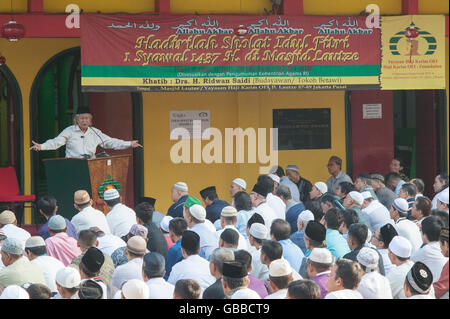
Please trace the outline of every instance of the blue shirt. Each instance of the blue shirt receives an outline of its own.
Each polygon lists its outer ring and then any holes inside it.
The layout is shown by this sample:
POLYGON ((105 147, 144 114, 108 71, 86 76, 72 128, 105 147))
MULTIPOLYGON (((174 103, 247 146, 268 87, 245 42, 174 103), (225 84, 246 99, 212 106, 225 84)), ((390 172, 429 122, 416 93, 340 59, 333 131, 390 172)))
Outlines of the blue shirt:
POLYGON ((243 235, 245 239, 249 239, 248 238, 246 231, 248 221, 255 212, 253 209, 248 211, 244 210, 240 210, 237 214, 237 222, 235 225, 236 229, 240 232, 239 233, 243 235))
MULTIPOLYGON (((67 231, 67 235, 77 240, 78 240, 76 230, 73 224, 66 218, 64 218, 66 222, 67 228, 66 233, 67 231)), ((50 235, 48 231, 48 224, 49 220, 47 220, 47 222, 41 226, 41 227, 39 230, 37 235, 42 237, 44 240, 50 237, 50 235)))
POLYGON ((285 239, 287 240, 283 240, 279 241, 283 248, 283 255, 282 253, 283 258, 287 260, 290 264, 293 269, 298 272, 300 268, 302 260, 304 256, 302 250, 289 239, 285 239))
POLYGON ((215 199, 212 204, 206 207, 206 218, 212 222, 213 223, 218 219, 220 218, 222 209, 227 206, 231 205, 225 201, 219 199, 215 199))
POLYGON ((327 249, 334 255, 336 259, 339 258, 343 257, 343 256, 351 251, 346 240, 344 238, 339 232, 339 231, 331 229, 327 229, 326 232, 326 239, 327 249))
POLYGON ((292 242, 298 246, 302 251, 305 254, 307 250, 306 245, 305 247, 304 236, 305 230, 302 230, 298 231, 294 232, 296 233, 291 234, 290 238, 292 242))
POLYGON ((166 258, 166 261, 165 266, 166 272, 163 278, 167 281, 171 272, 173 266, 177 263, 184 259, 183 258, 183 257, 181 249, 181 237, 168 251, 166 258))
POLYGON ((180 198, 179 199, 177 202, 170 206, 167 213, 168 216, 172 216, 174 218, 179 217, 183 217, 183 214, 184 204, 188 196, 189 195, 185 195, 180 198))
POLYGON ((290 224, 291 228, 291 234, 292 234, 298 230, 297 225, 297 220, 299 215, 305 208, 305 207, 303 203, 298 203, 286 211, 286 221, 290 224))

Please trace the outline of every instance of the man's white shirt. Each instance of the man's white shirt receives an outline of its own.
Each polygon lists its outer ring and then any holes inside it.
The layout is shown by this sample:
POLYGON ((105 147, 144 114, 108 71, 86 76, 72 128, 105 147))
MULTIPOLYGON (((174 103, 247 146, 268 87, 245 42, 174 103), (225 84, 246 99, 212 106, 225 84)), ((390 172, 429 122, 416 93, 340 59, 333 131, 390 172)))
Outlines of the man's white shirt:
POLYGON ((63 263, 57 259, 53 257, 45 255, 41 255, 30 261, 36 265, 42 270, 45 280, 47 287, 53 292, 58 292, 55 281, 55 277, 57 272, 61 269, 65 267, 63 263))
POLYGON ((196 254, 197 255, 192 255, 174 265, 168 279, 168 282, 175 285, 178 280, 183 279, 191 279, 195 280, 201 285, 202 291, 217 281, 210 273, 209 266, 209 262, 205 259, 196 254))
POLYGON ((171 284, 165 281, 163 278, 159 277, 160 278, 155 278, 149 279, 146 283, 149 288, 150 293, 148 299, 173 299, 174 285, 171 284))
POLYGON ((25 243, 27 239, 31 237, 30 233, 22 228, 18 227, 13 224, 6 224, 8 225, 4 225, 1 229, 6 237, 9 238, 13 238, 17 239, 21 241, 23 250, 25 249, 25 243))
POLYGON ((219 242, 220 238, 220 236, 225 229, 232 229, 236 231, 239 235, 239 240, 237 249, 239 249, 248 250, 247 241, 243 235, 237 230, 235 226, 231 225, 226 225, 223 229, 219 230, 216 232, 217 238, 217 242, 219 242))
POLYGON ((105 234, 107 233, 111 233, 107 220, 104 214, 100 211, 96 209, 91 206, 86 207, 77 214, 73 216, 71 222, 74 226, 78 234, 82 230, 88 229, 92 227, 97 227, 102 230, 105 234))
POLYGON ((121 238, 112 234, 105 234, 105 235, 101 237, 97 237, 98 244, 97 248, 107 255, 111 256, 113 252, 117 249, 121 247, 125 247, 126 246, 126 242, 121 238))
POLYGON ((218 246, 218 240, 216 234, 215 228, 213 229, 204 222, 205 223, 199 223, 192 226, 192 227, 188 229, 195 232, 199 235, 200 239, 200 245, 201 249, 203 249, 206 258, 208 259, 211 254, 218 246))
POLYGON ((134 258, 126 263, 117 267, 114 272, 111 281, 111 285, 121 290, 122 285, 127 281, 133 279, 138 279, 143 280, 142 274, 142 270, 143 258, 134 258))
POLYGON ((267 204, 273 209, 277 216, 277 218, 285 220, 286 210, 286 205, 281 199, 281 198, 271 193, 268 193, 266 199, 267 204))
POLYGON ((107 221, 112 234, 121 237, 127 235, 134 224, 136 224, 136 215, 134 210, 121 203, 119 203, 114 206, 106 216, 107 221))
MULTIPOLYGON (((273 209, 266 203, 268 202, 264 202, 254 208, 255 212, 259 214, 263 217, 265 225, 266 226, 268 230, 270 230, 273 220, 277 219, 277 216, 273 209)), ((267 240, 268 239, 270 239, 270 232, 268 232, 267 240)))
POLYGON ((131 142, 109 137, 109 136, 101 132, 100 130, 90 126, 85 133, 82 132, 78 125, 73 125, 66 128, 56 137, 41 144, 41 150, 55 150, 64 145, 66 145, 66 158, 83 158, 82 154, 86 154, 91 157, 95 156, 96 150, 98 145, 102 146, 106 149, 114 149, 119 150, 128 148, 131 146, 131 142))

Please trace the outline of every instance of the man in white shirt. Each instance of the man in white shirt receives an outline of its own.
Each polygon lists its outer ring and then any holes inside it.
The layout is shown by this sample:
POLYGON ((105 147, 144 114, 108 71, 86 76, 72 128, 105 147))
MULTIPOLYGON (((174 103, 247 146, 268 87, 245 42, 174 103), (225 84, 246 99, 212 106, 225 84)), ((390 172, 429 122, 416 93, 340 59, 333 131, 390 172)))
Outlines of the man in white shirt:
POLYGON ((142 270, 143 258, 146 252, 146 243, 145 239, 140 236, 133 236, 128 240, 126 249, 125 249, 124 253, 128 260, 126 264, 121 265, 116 268, 113 274, 111 282, 112 286, 113 286, 121 290, 122 284, 131 279, 138 279, 143 280, 142 274, 142 270))
POLYGON ((126 246, 126 242, 120 237, 114 235, 110 233, 106 234, 97 227, 91 227, 90 230, 93 230, 97 235, 97 243, 98 241, 97 248, 100 250, 105 254, 111 257, 114 251, 118 249, 119 248, 124 247, 126 246))
POLYGON ((244 236, 239 232, 235 226, 235 225, 237 221, 237 209, 232 206, 227 206, 222 209, 221 214, 220 221, 222 229, 217 231, 217 242, 219 241, 220 237, 220 236, 225 229, 232 229, 236 231, 239 235, 239 241, 237 249, 242 249, 246 250, 248 249, 247 242, 244 236))
POLYGON ((411 243, 405 237, 399 236, 394 237, 389 245, 389 257, 391 260, 392 264, 396 266, 390 270, 390 271, 387 275, 387 279, 389 280, 392 292, 393 299, 405 299, 404 288, 404 281, 407 274, 413 265, 414 263, 410 259, 412 248, 411 243))
POLYGON ((186 220, 188 225, 188 229, 194 231, 199 235, 200 239, 200 246, 204 253, 206 258, 208 259, 213 250, 218 247, 218 241, 216 233, 214 226, 211 228, 206 222, 206 210, 201 206, 201 202, 196 198, 189 196, 186 200, 184 207, 183 214, 184 219, 186 220))
POLYGON ((28 258, 31 262, 39 267, 43 272, 46 284, 53 294, 55 294, 58 292, 55 281, 56 273, 61 269, 65 267, 63 263, 57 259, 53 257, 46 255, 46 249, 45 242, 42 237, 38 236, 33 236, 28 239, 25 244, 25 251, 28 258))
POLYGON ((268 205, 266 201, 266 197, 268 193, 266 189, 262 186, 258 184, 255 184, 251 193, 250 196, 255 212, 262 216, 264 220, 264 223, 266 227, 270 228, 273 220, 277 218, 277 215, 273 209, 268 205))
POLYGON ((357 262, 346 259, 338 259, 335 264, 331 269, 331 273, 328 282, 328 293, 324 299, 363 299, 362 295, 357 291, 357 287, 358 287, 362 277, 362 270, 360 264, 357 262))
POLYGON ((66 128, 56 137, 41 144, 32 141, 33 145, 30 149, 37 151, 48 150, 55 150, 66 144, 66 158, 90 158, 95 157, 95 154, 98 144, 104 149, 106 148, 119 150, 131 147, 135 148, 141 146, 136 140, 132 141, 125 141, 110 137, 92 126, 92 115, 88 108, 81 107, 77 110, 77 114, 74 120, 75 124, 66 128))
POLYGON ((175 285, 178 280, 183 279, 190 279, 195 280, 200 284, 202 291, 214 283, 217 280, 210 274, 209 267, 209 262, 198 255, 200 251, 200 236, 195 232, 191 230, 187 230, 182 234, 181 244, 181 248, 184 259, 173 266, 172 270, 168 279, 168 282, 175 285))
POLYGON ((379 200, 373 198, 373 196, 370 191, 365 191, 361 194, 364 200, 362 206, 362 212, 366 214, 369 218, 369 222, 370 224, 369 229, 373 232, 378 228, 382 226, 391 221, 391 217, 387 208, 383 204, 379 202, 379 200))
POLYGON ((269 270, 267 266, 261 262, 261 249, 263 241, 267 238, 268 234, 268 229, 263 224, 259 223, 253 223, 250 228, 248 236, 250 245, 254 247, 256 251, 252 253, 252 269, 251 274, 262 280, 267 279, 269 274, 269 270))
POLYGON ((136 214, 134 210, 121 203, 121 197, 118 191, 114 188, 104 191, 104 200, 107 206, 111 209, 106 216, 107 221, 112 234, 119 237, 122 237, 128 234, 131 228, 136 222, 136 214))
POLYGON ((8 238, 15 238, 19 240, 22 244, 23 250, 25 247, 25 243, 27 239, 31 237, 30 233, 23 229, 17 226, 17 222, 15 214, 9 210, 4 210, 0 215, 0 228, 4 234, 8 238))
POLYGON ((359 285, 357 289, 359 293, 360 292, 364 299, 392 299, 392 293, 389 280, 384 276, 380 274, 378 270, 378 266, 379 256, 376 250, 368 247, 363 247, 359 252, 357 256, 357 261, 361 264, 364 274, 359 285))
POLYGON ((439 217, 435 216, 429 216, 423 220, 422 225, 422 238, 425 245, 422 247, 411 256, 411 260, 414 262, 422 262, 428 267, 431 272, 433 276, 433 283, 439 280, 443 267, 447 263, 448 259, 442 253, 439 242, 441 229, 444 226, 441 221, 439 217))
POLYGON ((160 254, 156 252, 152 252, 145 255, 143 259, 142 272, 142 276, 148 287, 150 293, 148 299, 173 299, 174 285, 171 284, 165 281, 163 277, 165 273, 165 261, 164 257, 160 254))
POLYGON ((271 262, 269 266, 269 283, 273 293, 265 297, 265 299, 285 299, 286 297, 288 284, 293 281, 292 273, 293 273, 292 269, 288 261, 284 259, 279 259, 271 262))
POLYGON ((430 293, 432 285, 433 276, 431 270, 424 264, 420 262, 416 262, 411 268, 407 274, 404 283, 404 289, 405 295, 407 299, 435 299, 434 295, 430 293))
POLYGON ((267 205, 269 205, 273 210, 277 216, 277 218, 286 219, 286 205, 280 197, 276 196, 276 191, 275 184, 279 185, 280 179, 277 175, 272 174, 268 175, 259 175, 257 183, 266 189, 267 193, 266 199, 267 205))
POLYGON ((111 233, 108 223, 104 214, 100 211, 96 209, 91 206, 93 201, 90 197, 89 193, 85 190, 79 190, 74 193, 74 206, 79 212, 72 218, 71 222, 74 226, 78 234, 82 230, 91 228, 92 227, 97 227, 101 230, 106 233, 111 233))
POLYGON ((406 218, 408 211, 409 207, 408 203, 405 199, 401 198, 394 199, 394 201, 392 206, 390 210, 390 217, 394 220, 396 229, 399 235, 404 237, 409 240, 412 246, 412 254, 419 250, 423 243, 421 234, 418 226, 414 223, 406 218))

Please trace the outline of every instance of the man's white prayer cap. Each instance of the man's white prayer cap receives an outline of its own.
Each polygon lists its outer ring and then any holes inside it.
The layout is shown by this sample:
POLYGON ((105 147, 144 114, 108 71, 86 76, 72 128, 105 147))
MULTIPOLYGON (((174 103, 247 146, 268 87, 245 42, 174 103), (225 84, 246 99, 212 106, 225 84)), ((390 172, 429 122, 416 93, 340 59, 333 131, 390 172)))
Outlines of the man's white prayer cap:
POLYGON ((395 255, 402 258, 408 258, 411 256, 412 246, 410 242, 407 238, 400 236, 395 236, 389 245, 389 250, 395 255))
POLYGON ((104 200, 112 200, 118 198, 120 198, 120 195, 117 189, 113 188, 111 189, 107 189, 104 193, 104 200))
POLYGON ((160 226, 162 230, 168 233, 169 231, 169 224, 173 217, 171 216, 165 215, 167 216, 164 216, 160 223, 160 226))
POLYGON ((278 175, 272 174, 267 175, 275 182, 279 183, 278 184, 280 183, 280 179, 278 175))
POLYGON ((186 183, 182 182, 176 182, 178 183, 174 184, 173 188, 180 191, 184 192, 188 192, 188 187, 186 183))
POLYGON ((4 289, 2 295, 1 293, 0 299, 30 299, 28 292, 23 288, 17 285, 10 285, 4 289))
MULTIPOLYGON (((350 194, 349 195, 358 205, 362 205, 364 201, 365 197, 364 199, 363 194, 356 191, 352 191, 348 193, 350 194)), ((367 197, 370 198, 372 197, 370 193, 371 192, 367 192, 371 196, 367 197)), ((366 193, 365 191, 364 193, 366 193)))
POLYGON ((392 206, 398 211, 403 212, 401 213, 405 213, 407 212, 409 208, 409 204, 408 203, 405 199, 401 198, 396 198, 393 202, 392 206))
POLYGON ((29 238, 28 238, 25 243, 25 247, 27 248, 31 248, 36 247, 46 246, 44 239, 40 236, 33 236, 29 238))
POLYGON ((323 194, 325 194, 328 190, 328 188, 326 184, 322 182, 317 182, 313 185, 323 194))
POLYGON ((272 261, 269 266, 269 275, 273 277, 287 276, 288 275, 292 273, 292 269, 289 263, 286 259, 283 258, 272 261))
POLYGON ((69 266, 69 267, 62 268, 56 273, 55 280, 59 285, 65 288, 73 288, 79 286, 80 282, 81 282, 81 278, 78 270, 74 268, 69 266))
POLYGON ((246 183, 244 179, 240 178, 237 178, 233 180, 233 184, 234 183, 239 186, 243 188, 244 189, 246 189, 246 183))
POLYGON ((306 223, 315 219, 314 214, 309 210, 303 210, 298 216, 298 220, 300 220, 305 223, 306 223))
POLYGON ((328 249, 324 248, 313 248, 308 258, 312 261, 315 262, 323 264, 332 264, 333 262, 333 257, 331 253, 328 249))
POLYGON ((122 293, 126 299, 148 299, 149 295, 149 288, 147 284, 143 281, 139 279, 131 279, 126 282, 122 287, 122 293))
POLYGON ((200 205, 196 204, 193 204, 189 209, 190 214, 198 220, 200 221, 204 221, 206 217, 206 211, 204 207, 200 205))
POLYGON ((363 247, 359 252, 357 256, 357 261, 364 266, 371 269, 376 269, 378 266, 379 257, 378 253, 374 249, 367 247, 363 247))
POLYGON ((437 198, 437 199, 443 203, 447 204, 448 206, 449 202, 449 192, 448 188, 445 192, 445 190, 440 193, 439 194, 437 198))
POLYGON ((253 223, 250 228, 250 236, 251 234, 254 238, 261 239, 266 239, 268 234, 268 231, 266 226, 260 223, 253 223))

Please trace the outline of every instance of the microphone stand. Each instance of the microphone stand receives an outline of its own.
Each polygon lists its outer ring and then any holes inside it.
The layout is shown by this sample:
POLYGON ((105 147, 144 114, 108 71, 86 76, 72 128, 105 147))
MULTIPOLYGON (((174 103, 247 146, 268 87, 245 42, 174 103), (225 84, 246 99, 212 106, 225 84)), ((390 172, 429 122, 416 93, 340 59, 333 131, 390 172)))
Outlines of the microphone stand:
POLYGON ((100 139, 102 143, 101 142, 100 146, 102 150, 103 151, 95 155, 98 158, 104 157, 108 157, 111 156, 107 153, 106 152, 104 146, 104 142, 100 135, 93 129, 92 129, 90 125, 89 127, 100 139))

